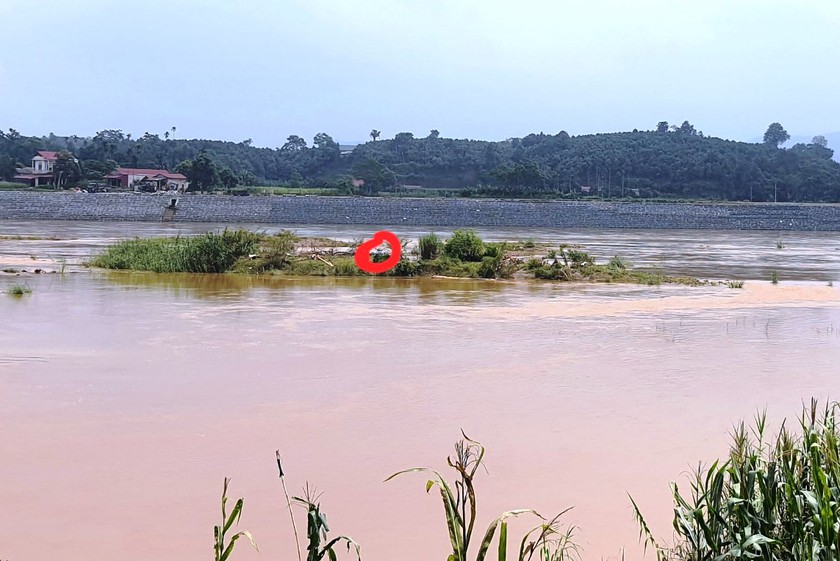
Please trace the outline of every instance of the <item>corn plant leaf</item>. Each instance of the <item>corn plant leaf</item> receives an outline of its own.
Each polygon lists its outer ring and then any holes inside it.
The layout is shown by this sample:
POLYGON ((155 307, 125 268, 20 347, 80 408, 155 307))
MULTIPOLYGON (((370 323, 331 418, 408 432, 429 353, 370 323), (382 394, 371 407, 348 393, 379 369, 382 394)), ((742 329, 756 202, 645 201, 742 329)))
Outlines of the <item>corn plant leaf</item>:
POLYGON ((775 540, 760 534, 756 534, 749 537, 742 545, 742 549, 746 549, 755 547, 757 550, 760 545, 775 543, 775 540))
POLYGON ((509 518, 518 516, 524 514, 531 514, 543 519, 539 513, 531 509, 518 509, 505 512, 491 522, 487 529, 476 557, 476 561, 484 561, 498 526, 503 525, 506 539, 507 526, 506 521, 509 518))
POLYGON ((440 491, 445 510, 445 514, 450 541, 454 553, 459 561, 465 560, 465 552, 463 548, 463 543, 460 530, 464 525, 460 522, 460 517, 455 500, 451 493, 441 486, 440 491))
POLYGON ((226 521, 223 529, 223 533, 226 533, 230 529, 233 524, 237 522, 241 514, 244 502, 242 498, 237 500, 237 501, 232 512, 226 521))
POLYGON ((458 529, 463 527, 463 521, 457 507, 457 503, 450 487, 442 476, 438 471, 424 467, 416 467, 399 471, 386 478, 383 482, 388 482, 396 477, 404 474, 425 472, 432 473, 436 478, 426 482, 427 493, 436 484, 440 489, 441 495, 444 506, 450 540, 453 550, 453 554, 457 556, 457 561, 462 561, 465 557, 461 535, 458 529))
POLYGON ((234 548, 236 542, 239 538, 243 536, 247 538, 252 546, 255 550, 259 551, 257 546, 254 540, 252 535, 246 531, 242 531, 232 536, 230 541, 227 547, 220 557, 220 561, 226 561, 232 552, 234 548))
POLYGON ((507 522, 501 522, 499 530, 498 555, 497 561, 506 561, 507 545, 507 533, 508 527, 507 522))

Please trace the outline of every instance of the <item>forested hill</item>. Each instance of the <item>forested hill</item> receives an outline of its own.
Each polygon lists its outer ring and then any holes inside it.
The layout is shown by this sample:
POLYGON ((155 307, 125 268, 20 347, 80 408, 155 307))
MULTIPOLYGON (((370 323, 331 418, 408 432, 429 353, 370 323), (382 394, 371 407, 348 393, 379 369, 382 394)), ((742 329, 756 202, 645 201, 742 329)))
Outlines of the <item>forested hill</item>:
POLYGON ((832 160, 833 153, 821 136, 787 149, 778 148, 789 136, 776 122, 767 130, 764 143, 744 143, 703 136, 687 122, 676 128, 660 122, 657 130, 574 136, 537 134, 496 142, 441 138, 435 130, 426 138, 416 138, 410 133, 399 133, 395 138, 370 141, 344 153, 328 134, 317 134, 312 145, 293 135, 278 149, 252 147, 251 141, 235 142, 178 139, 148 134, 136 139, 116 130, 102 131, 92 138, 66 137, 25 137, 12 130, 0 135, 0 178, 10 179, 16 166, 27 164, 37 150, 71 151, 81 162, 76 180, 97 180, 115 166, 182 169, 198 189, 265 183, 337 188, 348 193, 374 194, 416 186, 446 189, 463 195, 532 196, 670 197, 727 200, 782 201, 840 201, 840 164, 832 160), (353 187, 351 179, 364 179, 364 187, 353 187))

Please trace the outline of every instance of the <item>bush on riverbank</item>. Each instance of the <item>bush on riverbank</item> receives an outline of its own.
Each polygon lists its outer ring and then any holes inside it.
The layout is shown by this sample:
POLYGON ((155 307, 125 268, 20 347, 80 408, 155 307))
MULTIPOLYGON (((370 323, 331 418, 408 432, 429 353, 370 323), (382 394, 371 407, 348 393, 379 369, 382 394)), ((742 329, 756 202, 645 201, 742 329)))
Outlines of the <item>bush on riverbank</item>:
POLYGON ((451 238, 444 243, 443 250, 446 255, 456 260, 471 262, 477 262, 482 260, 485 252, 485 244, 473 230, 455 230, 451 238))

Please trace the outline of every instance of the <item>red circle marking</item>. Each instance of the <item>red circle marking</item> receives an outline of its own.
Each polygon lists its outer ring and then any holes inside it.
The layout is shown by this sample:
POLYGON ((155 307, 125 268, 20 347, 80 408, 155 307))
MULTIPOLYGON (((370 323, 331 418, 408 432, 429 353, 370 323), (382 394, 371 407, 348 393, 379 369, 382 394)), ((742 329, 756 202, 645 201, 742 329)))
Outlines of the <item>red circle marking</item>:
POLYGON ((395 267, 399 261, 401 256, 401 246, 400 241, 395 234, 383 230, 375 233, 371 240, 365 242, 359 245, 354 255, 354 259, 357 266, 362 270, 368 273, 375 274, 380 274, 388 271, 395 267), (370 256, 370 251, 383 243, 387 243, 391 249, 391 254, 389 258, 383 262, 377 263, 372 262, 370 256))

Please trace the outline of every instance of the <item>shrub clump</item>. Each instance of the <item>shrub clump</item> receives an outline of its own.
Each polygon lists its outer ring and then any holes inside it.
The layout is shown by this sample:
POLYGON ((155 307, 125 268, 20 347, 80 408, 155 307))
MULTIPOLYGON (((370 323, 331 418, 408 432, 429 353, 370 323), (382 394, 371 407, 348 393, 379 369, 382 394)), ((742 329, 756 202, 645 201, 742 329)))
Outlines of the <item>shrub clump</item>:
POLYGON ((409 260, 403 257, 398 262, 394 268, 388 273, 393 276, 408 277, 416 276, 420 269, 418 262, 409 260))
POLYGON ((627 270, 627 263, 624 259, 617 255, 615 255, 609 260, 608 266, 613 269, 622 270, 627 270))
POLYGON ((474 278, 478 277, 478 270, 481 263, 473 262, 466 262, 444 255, 437 259, 419 262, 417 267, 416 274, 422 275, 435 276, 463 277, 474 278))
POLYGON ((444 253, 449 257, 463 261, 470 262, 479 262, 483 259, 485 251, 485 244, 477 235, 474 230, 456 230, 450 239, 448 239, 444 245, 444 253))
POLYGON ((23 284, 16 284, 11 287, 6 291, 8 295, 15 296, 22 296, 27 294, 31 294, 32 292, 31 288, 27 285, 23 284))
POLYGON ((429 234, 419 238, 419 246, 420 258, 424 260, 429 260, 436 259, 440 254, 443 247, 443 242, 436 234, 429 234))
POLYGON ((261 238, 256 254, 251 253, 239 259, 232 268, 235 272, 261 273, 283 269, 289 266, 294 255, 298 238, 291 231, 282 231, 275 235, 267 236, 261 238))
POLYGON ((519 263, 507 256, 505 243, 497 245, 488 245, 486 251, 478 270, 478 276, 485 278, 490 278, 494 279, 501 278, 511 278, 519 268, 519 263))

